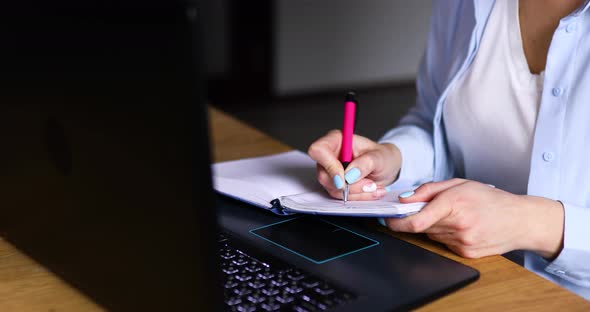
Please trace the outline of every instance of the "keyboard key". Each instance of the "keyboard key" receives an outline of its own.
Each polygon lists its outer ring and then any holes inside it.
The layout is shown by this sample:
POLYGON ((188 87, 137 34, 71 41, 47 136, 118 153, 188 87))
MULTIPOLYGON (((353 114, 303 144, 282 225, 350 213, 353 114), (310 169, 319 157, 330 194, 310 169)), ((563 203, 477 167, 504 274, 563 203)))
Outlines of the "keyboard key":
POLYGON ((286 274, 289 279, 297 281, 302 279, 306 277, 306 275, 302 272, 298 270, 294 270, 286 274))
POLYGON ((246 270, 242 270, 237 274, 234 276, 239 280, 244 282, 249 280, 252 279, 252 273, 246 271, 246 270))
POLYGON ((232 261, 235 265, 241 266, 247 264, 249 262, 245 256, 244 255, 240 255, 232 261))
POLYGON ((249 294, 253 292, 252 291, 250 288, 246 287, 242 287, 234 289, 234 294, 241 296, 244 296, 249 294))
POLYGON ((247 300, 255 304, 260 303, 266 300, 268 298, 259 292, 257 292, 247 296, 247 300))
POLYGON ((238 286, 238 283, 236 282, 227 282, 224 284, 224 288, 227 289, 231 289, 238 286))
POLYGON ((223 242, 228 241, 228 239, 224 234, 220 233, 218 236, 218 242, 221 242, 219 243, 223 242))
POLYGON ((323 298, 319 300, 318 299, 317 306, 322 310, 326 310, 331 308, 337 305, 337 302, 328 298, 323 298))
POLYGON ((354 298, 352 295, 352 294, 345 292, 336 292, 332 297, 333 299, 339 303, 345 303, 350 301, 354 298))
POLYGON ((313 288, 319 285, 320 282, 318 280, 311 278, 307 278, 303 280, 300 283, 301 286, 307 288, 313 288))
POLYGON ((223 285, 225 289, 230 289, 235 287, 238 286, 239 283, 238 282, 234 277, 235 276, 229 276, 228 278, 223 285))
POLYGON ((306 293, 302 294, 300 298, 305 301, 309 302, 315 305, 317 302, 316 298, 313 295, 305 294, 306 293))
POLYGON ((316 311, 319 309, 315 305, 305 301, 299 301, 293 305, 293 310, 300 312, 307 312, 316 311))
POLYGON ((278 302, 277 302, 276 298, 271 297, 265 302, 261 304, 261 308, 265 311, 277 311, 281 309, 281 304, 278 302))
POLYGON ((275 275, 271 270, 270 268, 265 268, 257 275, 261 277, 261 278, 266 280, 274 277, 275 275))
POLYGON ((271 283, 279 287, 281 287, 287 285, 289 282, 281 276, 279 276, 277 277, 271 281, 271 283))
POLYGON ((263 267, 259 262, 255 261, 250 261, 250 263, 244 268, 248 271, 252 273, 255 273, 260 271, 263 270, 263 267))
POLYGON ((308 302, 320 310, 327 310, 332 308, 340 304, 339 301, 334 300, 333 296, 326 296, 319 294, 311 289, 309 289, 304 292, 300 294, 299 300, 308 302))
POLYGON ((237 307, 237 311, 242 312, 251 312, 256 311, 256 305, 252 304, 243 304, 237 307))
POLYGON ((240 297, 238 296, 234 297, 231 297, 226 300, 225 303, 230 306, 234 306, 241 303, 242 301, 240 297))
POLYGON ((293 281, 286 287, 285 286, 285 290, 291 294, 296 294, 302 291, 304 289, 298 285, 297 282, 293 281))
POLYGON ((321 283, 320 285, 314 288, 315 292, 322 295, 326 296, 331 294, 335 292, 335 291, 329 284, 325 283, 321 283))
POLYGON ((278 299, 276 300, 283 304, 287 304, 293 301, 294 301, 295 298, 291 296, 278 296, 274 298, 278 299))
POLYGON ((233 266, 229 266, 227 267, 222 269, 223 272, 229 275, 237 273, 239 270, 239 269, 233 266))
POLYGON ((236 255, 230 252, 225 252, 220 255, 223 259, 224 259, 228 260, 233 258, 237 256, 236 255))
POLYGON ((277 270, 277 275, 285 275, 290 272, 293 271, 293 268, 282 268, 284 269, 277 270))
POLYGON ((266 283, 260 279, 259 280, 258 278, 253 281, 249 282, 248 285, 249 286, 254 289, 259 289, 266 286, 266 283))
POLYGON ((283 291, 283 292, 275 297, 277 300, 278 301, 284 304, 290 303, 294 301, 295 299, 296 298, 289 293, 285 291, 283 291))
POLYGON ((279 293, 280 291, 281 290, 277 287, 273 285, 271 285, 267 287, 262 289, 261 292, 268 296, 273 296, 279 293))

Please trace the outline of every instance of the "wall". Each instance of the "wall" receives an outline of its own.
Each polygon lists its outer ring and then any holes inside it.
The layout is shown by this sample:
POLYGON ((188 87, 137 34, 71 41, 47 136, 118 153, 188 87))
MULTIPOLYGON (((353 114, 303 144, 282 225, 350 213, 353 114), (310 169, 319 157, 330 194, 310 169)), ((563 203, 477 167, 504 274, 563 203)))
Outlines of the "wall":
POLYGON ((356 88, 378 84, 388 84, 413 80, 425 45, 431 10, 431 0, 392 1, 388 0, 324 0, 320 1, 302 0, 276 0, 276 24, 274 42, 275 48, 274 73, 275 79, 273 87, 277 95, 282 95, 338 88, 356 88))

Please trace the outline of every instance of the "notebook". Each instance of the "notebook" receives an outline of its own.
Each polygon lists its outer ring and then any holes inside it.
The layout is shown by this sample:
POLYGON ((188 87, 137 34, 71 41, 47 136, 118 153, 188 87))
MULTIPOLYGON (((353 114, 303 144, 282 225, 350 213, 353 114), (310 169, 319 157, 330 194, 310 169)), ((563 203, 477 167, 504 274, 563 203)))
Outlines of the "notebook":
POLYGON ((425 204, 424 202, 405 204, 399 203, 398 194, 409 190, 408 188, 400 189, 392 189, 383 199, 371 201, 344 201, 330 196, 317 181, 316 164, 308 155, 298 150, 295 150, 278 154, 216 163, 212 165, 214 189, 224 195, 273 212, 280 215, 304 214, 350 216, 375 217, 395 217, 400 218, 419 212, 425 204))

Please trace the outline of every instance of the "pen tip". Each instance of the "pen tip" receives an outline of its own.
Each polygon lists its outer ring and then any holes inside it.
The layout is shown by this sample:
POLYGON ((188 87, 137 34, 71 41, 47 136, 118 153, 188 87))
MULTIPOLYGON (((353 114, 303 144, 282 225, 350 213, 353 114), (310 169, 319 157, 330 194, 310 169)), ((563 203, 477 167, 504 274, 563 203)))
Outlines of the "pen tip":
POLYGON ((346 184, 344 189, 343 192, 343 199, 344 203, 346 203, 348 199, 349 189, 348 184, 346 184))

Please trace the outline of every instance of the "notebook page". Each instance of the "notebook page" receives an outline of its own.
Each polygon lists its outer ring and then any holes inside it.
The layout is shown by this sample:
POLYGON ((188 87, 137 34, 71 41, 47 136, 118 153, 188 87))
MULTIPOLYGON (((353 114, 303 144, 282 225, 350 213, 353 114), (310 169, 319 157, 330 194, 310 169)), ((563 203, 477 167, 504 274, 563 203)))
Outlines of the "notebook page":
POLYGON ((408 190, 395 190, 388 193, 383 199, 372 201, 348 201, 345 203, 340 199, 335 199, 331 197, 325 192, 317 192, 281 197, 280 200, 283 206, 287 207, 290 211, 302 213, 307 213, 327 215, 344 215, 348 216, 401 217, 419 212, 425 204, 424 202, 405 204, 400 203, 398 199, 399 194, 408 190))
POLYGON ((213 179, 214 188, 220 192, 239 199, 256 203, 265 207, 271 207, 269 202, 281 196, 320 191, 321 187, 316 179, 316 164, 306 153, 297 150, 268 156, 243 159, 225 162, 216 163, 212 165, 213 179))

